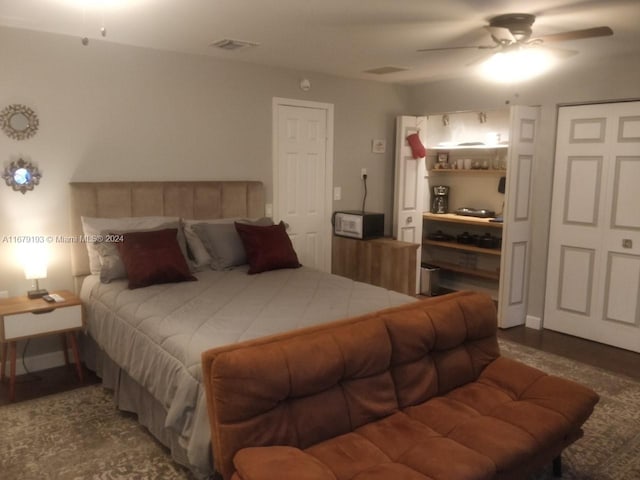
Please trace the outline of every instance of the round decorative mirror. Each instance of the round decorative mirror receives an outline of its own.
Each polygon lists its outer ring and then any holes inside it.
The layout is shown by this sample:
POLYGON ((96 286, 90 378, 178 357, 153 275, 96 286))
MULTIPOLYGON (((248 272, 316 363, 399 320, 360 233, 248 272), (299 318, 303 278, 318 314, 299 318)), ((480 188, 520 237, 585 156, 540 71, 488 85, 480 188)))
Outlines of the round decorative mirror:
POLYGON ((29 190, 33 190, 35 186, 39 184, 41 176, 37 168, 30 163, 20 159, 18 161, 14 161, 7 167, 2 175, 7 185, 13 188, 14 191, 19 191, 24 194, 29 190))
POLYGON ((38 117, 31 108, 18 104, 12 104, 5 108, 0 114, 0 126, 7 136, 16 140, 22 140, 30 138, 37 132, 39 123, 38 117))
POLYGON ((28 185, 32 178, 30 172, 25 168, 18 168, 13 175, 14 182, 20 186, 24 185, 28 185))

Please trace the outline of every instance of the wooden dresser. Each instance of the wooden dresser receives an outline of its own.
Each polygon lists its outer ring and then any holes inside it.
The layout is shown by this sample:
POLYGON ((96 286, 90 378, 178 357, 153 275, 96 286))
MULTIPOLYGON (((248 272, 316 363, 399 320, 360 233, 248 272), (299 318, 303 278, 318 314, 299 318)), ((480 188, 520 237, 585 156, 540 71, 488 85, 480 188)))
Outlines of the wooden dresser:
POLYGON ((416 294, 417 249, 420 245, 387 238, 379 238, 368 240, 360 240, 336 236, 333 236, 332 247, 332 273, 358 281, 379 286, 412 296, 416 294))

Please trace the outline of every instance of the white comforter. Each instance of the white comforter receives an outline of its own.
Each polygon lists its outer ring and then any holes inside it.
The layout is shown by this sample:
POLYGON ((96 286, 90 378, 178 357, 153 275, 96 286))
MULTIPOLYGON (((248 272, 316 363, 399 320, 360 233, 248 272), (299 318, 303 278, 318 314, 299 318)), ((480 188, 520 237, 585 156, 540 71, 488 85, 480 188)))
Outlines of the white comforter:
POLYGON ((204 390, 201 386, 201 353, 210 348, 369 312, 412 301, 412 297, 307 268, 278 270, 255 275, 247 275, 247 266, 228 271, 204 271, 196 274, 198 281, 154 286, 128 291, 125 280, 103 285, 90 276, 83 286, 82 296, 86 306, 88 332, 108 355, 135 380, 147 389, 167 410, 166 426, 181 434, 190 463, 202 473, 209 468, 209 431, 204 390))

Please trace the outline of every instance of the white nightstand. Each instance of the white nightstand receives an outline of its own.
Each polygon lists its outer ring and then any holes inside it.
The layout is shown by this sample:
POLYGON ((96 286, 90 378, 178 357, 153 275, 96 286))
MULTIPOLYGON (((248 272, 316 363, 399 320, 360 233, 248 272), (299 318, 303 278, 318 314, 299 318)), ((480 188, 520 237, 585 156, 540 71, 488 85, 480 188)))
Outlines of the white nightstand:
POLYGON ((41 299, 30 299, 26 296, 0 300, 0 341, 2 345, 0 380, 5 381, 5 367, 8 349, 10 361, 9 392, 9 400, 14 402, 15 394, 16 346, 17 341, 46 335, 57 334, 63 334, 65 363, 69 364, 67 349, 67 342, 71 346, 79 380, 83 383, 83 377, 75 333, 83 328, 83 320, 81 300, 70 291, 56 291, 55 293, 64 298, 64 302, 49 303, 41 299))

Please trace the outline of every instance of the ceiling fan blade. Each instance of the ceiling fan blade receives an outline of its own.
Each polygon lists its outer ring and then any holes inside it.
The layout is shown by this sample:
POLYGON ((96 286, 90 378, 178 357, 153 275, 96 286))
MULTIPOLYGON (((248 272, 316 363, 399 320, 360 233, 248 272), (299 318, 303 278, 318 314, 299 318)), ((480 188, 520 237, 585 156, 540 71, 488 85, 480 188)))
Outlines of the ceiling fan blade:
POLYGON ((502 44, 504 43, 509 44, 515 43, 517 40, 508 28, 503 27, 489 26, 485 26, 485 29, 489 32, 493 39, 502 44))
POLYGON ((555 57, 559 59, 564 59, 569 58, 578 54, 579 52, 575 50, 572 50, 561 48, 545 46, 537 47, 537 48, 541 48, 551 53, 555 57))
POLYGON ((474 67, 484 62, 492 56, 492 53, 485 53, 481 54, 476 58, 469 62, 464 65, 467 67, 474 67))
POLYGON ((566 32, 541 36, 534 39, 534 41, 540 40, 546 43, 567 41, 613 35, 613 30, 607 26, 602 26, 600 27, 595 27, 587 29, 566 32))
POLYGON ((418 52, 445 51, 447 50, 470 49, 493 49, 497 46, 493 45, 491 46, 461 46, 445 47, 427 48, 415 50, 418 52))

